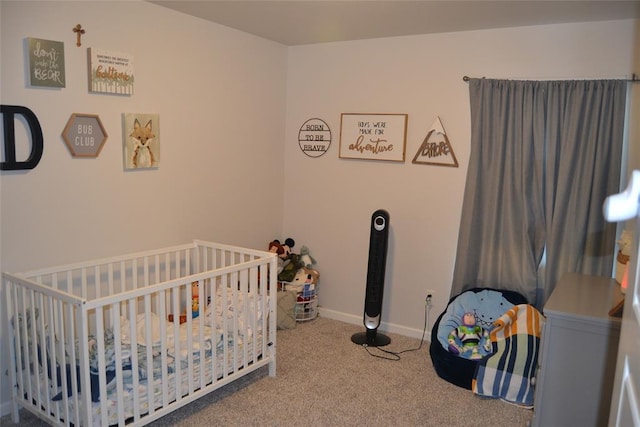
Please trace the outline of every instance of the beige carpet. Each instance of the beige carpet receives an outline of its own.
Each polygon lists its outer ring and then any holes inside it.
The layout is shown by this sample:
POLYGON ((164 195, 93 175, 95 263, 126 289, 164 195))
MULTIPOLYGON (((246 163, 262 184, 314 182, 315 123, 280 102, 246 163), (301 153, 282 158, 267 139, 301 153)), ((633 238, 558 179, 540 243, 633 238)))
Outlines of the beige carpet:
MULTIPOLYGON (((266 368, 259 370, 237 382, 229 385, 151 424, 153 426, 201 426, 206 425, 229 426, 337 426, 356 425, 379 426, 431 426, 466 427, 473 425, 499 427, 528 426, 533 412, 498 400, 480 398, 439 378, 433 369, 426 340, 420 350, 403 353, 399 361, 384 360, 369 355, 366 349, 351 342, 350 338, 353 333, 364 331, 364 326, 353 325, 329 319, 319 318, 300 324, 293 330, 277 331, 277 377, 268 377, 266 368)), ((398 351, 419 347, 419 340, 389 333, 392 343, 383 349, 398 351)), ((45 425, 32 417, 26 415, 21 421, 22 426, 45 425)), ((385 356, 378 349, 370 348, 371 353, 385 356)), ((13 425, 5 416, 1 425, 13 425)))

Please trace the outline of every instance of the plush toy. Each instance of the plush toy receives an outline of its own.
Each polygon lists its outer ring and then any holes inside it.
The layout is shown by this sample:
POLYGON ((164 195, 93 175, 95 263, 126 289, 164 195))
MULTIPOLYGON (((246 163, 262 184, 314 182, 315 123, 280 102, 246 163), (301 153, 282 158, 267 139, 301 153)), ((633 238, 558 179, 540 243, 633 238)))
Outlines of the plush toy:
POLYGON ((199 284, 196 280, 195 282, 192 282, 192 317, 196 319, 199 315, 199 284))
POLYGON ((284 253, 284 249, 280 243, 279 240, 274 240, 269 243, 268 248, 269 252, 275 253, 279 255, 283 254, 284 253))
POLYGON ((310 254, 308 247, 304 246, 302 246, 300 250, 300 255, 301 261, 304 265, 304 266, 308 268, 312 268, 316 263, 316 261, 310 254))
POLYGON ((286 238, 284 244, 281 244, 279 240, 274 240, 269 243, 268 248, 269 252, 276 253, 278 256, 278 274, 280 274, 288 263, 291 255, 291 250, 295 245, 295 241, 291 238, 286 238))
POLYGON ((463 315, 462 324, 452 330, 448 337, 449 351, 455 354, 468 359, 479 359, 491 353, 491 343, 488 331, 476 324, 475 315, 471 312, 467 312, 463 315))
POLYGON ((283 269, 279 272, 278 276, 278 280, 282 282, 289 282, 293 281, 297 273, 300 268, 304 267, 304 265, 300 258, 300 255, 293 253, 291 253, 288 258, 285 262, 283 269))
POLYGON ((298 293, 297 302, 309 301, 313 295, 315 291, 320 275, 317 270, 305 267, 301 267, 297 272, 292 281, 287 285, 287 289, 294 290, 298 293))
POLYGON ((283 245, 279 240, 275 239, 269 243, 268 248, 269 252, 277 253, 280 259, 285 260, 289 257, 292 249, 295 245, 295 241, 291 238, 287 238, 283 245))

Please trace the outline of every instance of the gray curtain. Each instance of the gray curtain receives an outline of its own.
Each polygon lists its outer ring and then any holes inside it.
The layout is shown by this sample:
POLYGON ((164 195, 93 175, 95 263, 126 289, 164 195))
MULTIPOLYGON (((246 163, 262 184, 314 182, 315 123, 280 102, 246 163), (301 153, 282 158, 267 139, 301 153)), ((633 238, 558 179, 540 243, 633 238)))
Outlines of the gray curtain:
POLYGON ((602 204, 606 196, 618 192, 620 175, 626 96, 626 82, 618 80, 576 81, 526 81, 471 79, 469 83, 471 110, 471 153, 468 169, 451 296, 476 286, 515 290, 526 296, 529 302, 541 307, 563 272, 571 272, 611 276, 615 244, 615 224, 606 223, 602 214, 602 204))

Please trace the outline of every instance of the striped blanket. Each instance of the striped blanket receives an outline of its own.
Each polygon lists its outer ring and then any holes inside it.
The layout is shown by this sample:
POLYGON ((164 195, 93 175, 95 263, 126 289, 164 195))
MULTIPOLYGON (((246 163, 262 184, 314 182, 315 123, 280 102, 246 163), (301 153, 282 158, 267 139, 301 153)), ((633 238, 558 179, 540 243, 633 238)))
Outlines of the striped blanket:
POLYGON ((514 306, 494 322, 494 327, 490 333, 494 353, 490 356, 479 361, 472 384, 472 391, 481 396, 500 398, 508 402, 528 407, 533 407, 534 395, 534 387, 531 380, 536 374, 538 356, 541 334, 545 319, 542 314, 531 305, 522 304, 514 306))

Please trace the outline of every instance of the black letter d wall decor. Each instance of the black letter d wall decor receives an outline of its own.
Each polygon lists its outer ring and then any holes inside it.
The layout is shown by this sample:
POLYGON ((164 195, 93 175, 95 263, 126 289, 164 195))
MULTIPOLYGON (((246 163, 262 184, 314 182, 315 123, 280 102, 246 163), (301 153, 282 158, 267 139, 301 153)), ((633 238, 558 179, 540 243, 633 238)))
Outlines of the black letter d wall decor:
POLYGON ((4 162, 0 163, 0 170, 10 170, 33 169, 38 165, 43 153, 43 133, 39 122, 36 116, 31 110, 26 107, 20 106, 0 105, 0 112, 3 116, 4 138, 3 142, 4 150, 4 162), (26 161, 16 161, 15 136, 15 129, 14 127, 15 115, 21 115, 27 122, 31 136, 31 153, 26 161))

